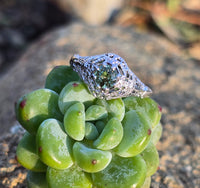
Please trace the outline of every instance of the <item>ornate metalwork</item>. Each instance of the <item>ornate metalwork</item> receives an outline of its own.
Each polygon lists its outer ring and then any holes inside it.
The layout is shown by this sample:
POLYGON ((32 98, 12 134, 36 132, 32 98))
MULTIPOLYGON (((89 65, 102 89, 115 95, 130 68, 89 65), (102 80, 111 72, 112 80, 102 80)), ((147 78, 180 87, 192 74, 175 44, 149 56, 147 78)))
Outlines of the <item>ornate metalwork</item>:
POLYGON ((98 98, 103 99, 109 100, 111 99, 124 97, 131 96, 138 96, 142 97, 151 93, 153 91, 143 83, 140 80, 129 68, 123 58, 113 53, 106 53, 106 54, 91 56, 82 57, 77 54, 72 57, 70 61, 70 64, 74 71, 76 71, 84 82, 87 84, 88 88, 93 95, 98 98))

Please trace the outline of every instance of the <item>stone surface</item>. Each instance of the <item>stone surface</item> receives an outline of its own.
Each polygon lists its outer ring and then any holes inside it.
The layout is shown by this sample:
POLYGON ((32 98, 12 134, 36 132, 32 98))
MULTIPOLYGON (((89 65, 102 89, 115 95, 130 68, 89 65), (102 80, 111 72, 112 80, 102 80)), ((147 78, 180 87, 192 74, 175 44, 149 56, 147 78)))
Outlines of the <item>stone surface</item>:
POLYGON ((94 25, 99 25, 104 23, 107 22, 112 15, 114 13, 122 7, 123 3, 123 1, 121 0, 49 0, 55 3, 64 11, 73 13, 76 17, 78 17, 82 20, 89 24, 94 25))
MULTIPOLYGON (((23 172, 19 166, 13 160, 15 150, 20 134, 5 135, 15 122, 14 109, 14 103, 20 96, 36 89, 44 86, 45 78, 48 73, 55 65, 68 64, 71 56, 75 53, 85 56, 111 52, 118 54, 125 59, 129 66, 142 82, 151 87, 154 92, 152 96, 163 108, 162 122, 164 130, 161 141, 157 146, 160 156, 160 170, 153 176, 152 185, 153 188, 172 188, 191 187, 198 188, 200 185, 200 128, 199 124, 200 118, 200 85, 200 63, 188 60, 180 56, 178 50, 167 41, 159 36, 146 33, 137 32, 134 28, 122 28, 114 26, 110 27, 108 26, 98 27, 86 26, 78 23, 70 26, 61 28, 47 34, 31 46, 24 55, 7 73, 0 81, 0 101, 1 105, 0 116, 1 133, 0 148, 4 148, 0 154, 1 161, 0 168, 0 178, 4 182, 3 187, 11 187, 8 181, 4 180, 9 176, 12 176, 24 178, 23 172), (5 156, 9 156, 8 160, 5 156), (2 171, 5 172, 2 176, 2 171)), ((17 187, 22 187, 25 185, 20 178, 17 187)))

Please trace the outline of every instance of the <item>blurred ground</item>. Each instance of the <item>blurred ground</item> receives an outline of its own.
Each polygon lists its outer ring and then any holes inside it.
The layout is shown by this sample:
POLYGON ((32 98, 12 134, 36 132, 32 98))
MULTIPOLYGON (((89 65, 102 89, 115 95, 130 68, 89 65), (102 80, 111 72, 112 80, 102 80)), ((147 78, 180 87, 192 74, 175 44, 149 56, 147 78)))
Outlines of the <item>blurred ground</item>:
POLYGON ((0 98, 1 107, 0 114, 1 135, 0 140, 0 187, 25 187, 25 171, 14 159, 16 147, 23 132, 9 133, 10 128, 16 123, 14 112, 14 103, 21 95, 38 88, 43 87, 46 75, 55 65, 67 64, 72 54, 90 55, 108 52, 114 52, 125 58, 128 64, 141 80, 152 88, 154 92, 153 97, 163 108, 163 114, 162 121, 164 129, 163 137, 158 145, 160 157, 160 169, 153 177, 152 188, 194 188, 200 187, 200 153, 199 149, 200 141, 200 107, 200 76, 200 67, 199 25, 200 6, 198 0, 182 0, 154 1, 144 0, 140 1, 128 0, 121 5, 122 8, 110 11, 102 26, 91 26, 86 24, 86 20, 80 14, 76 14, 76 10, 83 10, 79 8, 72 8, 75 4, 69 0, 65 8, 61 5, 62 0, 58 1, 54 0, 29 0, 25 1, 21 0, 2 0, 0 4, 0 98), (70 25, 76 20, 80 20, 81 24, 70 25), (55 29, 62 24, 66 25, 60 29, 55 29), (46 32, 54 28, 54 32, 46 32))

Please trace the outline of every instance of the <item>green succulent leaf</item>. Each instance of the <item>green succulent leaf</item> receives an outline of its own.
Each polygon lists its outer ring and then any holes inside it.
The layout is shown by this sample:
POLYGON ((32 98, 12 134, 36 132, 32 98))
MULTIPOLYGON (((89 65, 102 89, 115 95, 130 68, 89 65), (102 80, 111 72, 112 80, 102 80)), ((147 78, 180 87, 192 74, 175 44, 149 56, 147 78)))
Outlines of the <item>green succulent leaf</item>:
POLYGON ((146 120, 144 115, 141 113, 134 110, 133 110, 126 112, 124 120, 122 121, 123 129, 124 129, 123 132, 124 132, 122 140, 119 145, 115 148, 114 149, 117 155, 124 157, 130 157, 135 156, 142 152, 148 144, 150 140, 151 136, 151 128, 149 124, 146 120))
POLYGON ((121 123, 117 118, 113 118, 111 119, 110 119, 104 128, 102 132, 98 138, 94 142, 94 147, 98 148, 96 149, 106 150, 110 150, 114 148, 121 142, 123 135, 123 128, 121 123))
POLYGON ((105 122, 100 120, 98 121, 97 122, 96 120, 95 125, 99 133, 100 134, 103 130, 105 126, 105 122))
POLYGON ((85 135, 85 108, 83 104, 84 103, 78 102, 69 107, 69 108, 66 112, 64 118, 64 126, 65 130, 69 136, 75 140, 77 140, 79 141, 83 139, 85 135))
POLYGON ((48 188, 48 186, 46 178, 46 173, 38 172, 28 171, 26 181, 27 179, 27 187, 30 188, 48 188))
POLYGON ((95 173, 92 174, 92 179, 95 186, 99 188, 129 188, 136 187, 138 188, 142 186, 145 180, 146 176, 146 165, 143 159, 139 156, 132 157, 128 158, 123 158, 119 156, 115 155, 117 156, 114 156, 110 164, 103 170, 99 172, 95 173))
POLYGON ((93 123, 90 122, 86 122, 85 127, 85 138, 89 140, 95 140, 99 135, 98 131, 96 127, 93 123))
POLYGON ((157 170, 159 165, 159 155, 155 146, 152 142, 150 142, 143 152, 140 154, 145 161, 147 166, 147 177, 149 177, 153 175, 157 170))
POLYGON ((155 125, 157 126, 153 129, 151 138, 151 142, 155 145, 157 144, 160 139, 162 135, 162 131, 163 129, 161 123, 158 123, 158 125, 155 125))
POLYGON ((154 128, 159 122, 161 118, 161 112, 162 110, 160 106, 152 99, 148 97, 143 98, 139 97, 135 97, 131 96, 124 99, 124 101, 126 112, 130 111, 131 110, 135 110, 139 111, 144 114, 146 115, 146 119, 150 122, 151 128, 154 129, 154 128))
POLYGON ((80 79, 77 73, 73 71, 71 67, 70 66, 62 65, 61 66, 57 66, 53 68, 47 76, 45 83, 45 88, 51 89, 52 90, 58 93, 62 92, 61 91, 64 87, 66 85, 70 82, 73 81, 79 81, 80 79))
POLYGON ((38 89, 20 98, 16 106, 16 115, 17 119, 22 126, 30 133, 32 134, 36 134, 39 126, 43 121, 49 118, 54 118, 59 120, 62 121, 63 117, 58 107, 58 94, 55 92, 51 90, 47 89, 38 89))
POLYGON ((117 99, 108 100, 96 99, 95 103, 98 105, 105 107, 107 111, 109 116, 111 117, 115 117, 119 119, 119 121, 122 121, 124 117, 125 113, 125 106, 123 100, 121 98, 117 98, 117 99))
POLYGON ((72 148, 71 148, 73 143, 69 137, 64 131, 64 128, 62 123, 55 119, 46 119, 40 126, 38 130, 36 138, 38 155, 39 155, 41 160, 47 165, 53 168, 58 169, 64 169, 68 168, 73 165, 72 155, 71 150, 72 152, 72 148))
POLYGON ((67 169, 63 170, 57 170, 53 168, 49 167, 48 166, 47 173, 47 179, 49 188, 92 188, 92 184, 91 177, 80 168, 78 166, 74 165, 73 166, 67 169))
POLYGON ((107 112, 105 108, 99 105, 91 105, 86 111, 86 121, 92 121, 104 119, 108 116, 107 112))
POLYGON ((30 133, 26 132, 20 141, 17 147, 16 156, 17 157, 17 161, 24 167, 30 170, 37 172, 45 172, 47 168, 47 167, 40 159, 37 153, 36 144, 36 140, 35 136, 31 135, 30 133))
POLYGON ((75 81, 67 84, 62 90, 59 96, 59 99, 58 104, 60 109, 63 114, 65 114, 65 113, 70 106, 78 102, 80 102, 84 103, 85 106, 86 104, 86 107, 92 104, 94 99, 95 99, 93 95, 90 94, 88 88, 87 90, 87 86, 84 83, 76 81, 75 81))
POLYGON ((79 142, 76 142, 73 147, 73 152, 75 160, 78 166, 84 170, 86 172, 92 173, 100 171, 104 169, 110 162, 112 158, 112 156, 111 152, 107 151, 104 151, 96 149, 90 148, 79 142))

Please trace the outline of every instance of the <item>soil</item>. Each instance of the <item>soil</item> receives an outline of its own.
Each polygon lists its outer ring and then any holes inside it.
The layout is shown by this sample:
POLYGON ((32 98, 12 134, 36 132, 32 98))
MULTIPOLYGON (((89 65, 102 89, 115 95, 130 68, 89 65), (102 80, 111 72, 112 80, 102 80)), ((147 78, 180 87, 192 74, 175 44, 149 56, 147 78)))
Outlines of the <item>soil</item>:
POLYGON ((22 128, 18 128, 17 132, 14 132, 17 134, 8 134, 0 138, 0 187, 5 188, 25 188, 26 186, 26 181, 25 183, 26 175, 26 169, 23 168, 16 160, 16 150, 17 144, 22 136, 24 132, 22 128))

